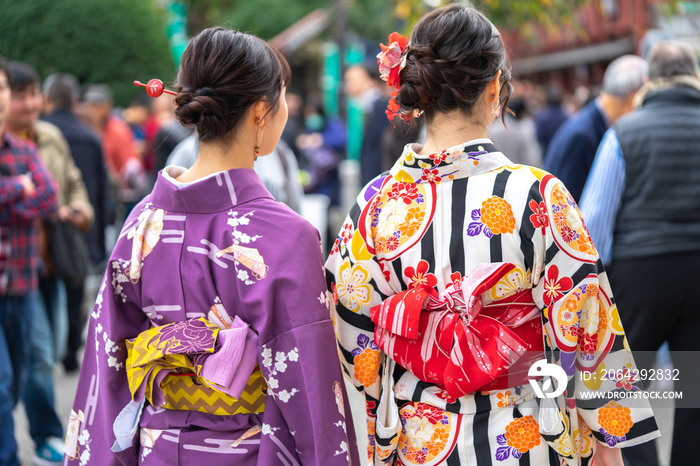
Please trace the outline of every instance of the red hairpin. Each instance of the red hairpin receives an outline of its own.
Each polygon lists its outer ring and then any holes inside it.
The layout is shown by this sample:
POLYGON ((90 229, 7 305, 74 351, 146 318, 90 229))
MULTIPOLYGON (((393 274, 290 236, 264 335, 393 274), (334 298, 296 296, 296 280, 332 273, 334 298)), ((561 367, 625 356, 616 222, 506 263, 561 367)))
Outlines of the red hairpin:
POLYGON ((152 97, 158 97, 164 93, 174 95, 178 95, 177 92, 165 89, 162 81, 158 79, 150 79, 146 85, 138 81, 134 81, 134 85, 139 86, 146 87, 147 94, 152 97))

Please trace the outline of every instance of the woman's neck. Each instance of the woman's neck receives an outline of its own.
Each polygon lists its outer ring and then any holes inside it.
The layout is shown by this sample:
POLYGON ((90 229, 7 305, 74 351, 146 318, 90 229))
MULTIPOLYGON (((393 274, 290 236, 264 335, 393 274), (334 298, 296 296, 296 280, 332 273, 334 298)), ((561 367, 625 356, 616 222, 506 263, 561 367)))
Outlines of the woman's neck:
POLYGON ((240 144, 235 141, 228 144, 200 142, 199 152, 196 160, 192 167, 176 178, 179 181, 185 183, 195 181, 211 174, 238 168, 254 169, 254 161, 252 145, 246 151, 244 147, 251 144, 240 144))
POLYGON ((452 112, 448 114, 439 114, 434 116, 432 120, 428 125, 428 133, 426 141, 423 147, 418 153, 420 155, 426 155, 433 154, 465 142, 472 140, 486 137, 487 133, 487 126, 479 119, 465 116, 458 112, 452 112))

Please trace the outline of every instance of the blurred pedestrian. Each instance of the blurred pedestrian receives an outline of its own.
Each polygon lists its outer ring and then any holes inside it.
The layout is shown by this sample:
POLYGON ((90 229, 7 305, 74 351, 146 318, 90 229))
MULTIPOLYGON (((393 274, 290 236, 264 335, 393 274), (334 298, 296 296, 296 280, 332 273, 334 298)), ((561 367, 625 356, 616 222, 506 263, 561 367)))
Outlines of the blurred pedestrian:
MULTIPOLYGON (((54 264, 51 258, 49 236, 52 230, 47 227, 47 221, 39 224, 39 241, 40 263, 39 285, 40 295, 35 305, 27 385, 24 390, 23 399, 32 438, 35 445, 35 464, 56 464, 63 460, 63 428, 55 409, 53 374, 54 363, 64 358, 68 329, 68 318, 65 287, 55 270, 54 264)), ((36 144, 43 162, 57 184, 58 219, 50 221, 68 222, 84 232, 89 227, 93 217, 93 213, 81 175, 72 158, 68 146, 59 129, 50 123, 38 120, 43 102, 38 74, 30 65, 18 62, 10 62, 10 83, 13 90, 11 107, 7 122, 7 129, 14 135, 36 144)))
POLYGON ((151 174, 154 181, 158 172, 166 166, 166 162, 170 154, 179 143, 192 133, 192 129, 185 127, 176 119, 175 112, 175 106, 172 95, 164 94, 154 100, 153 105, 154 115, 158 122, 158 129, 154 138, 152 151, 155 155, 155 163, 151 174))
MULTIPOLYGON (((85 235, 93 266, 102 263, 106 257, 106 240, 105 233, 107 226, 113 223, 113 214, 114 210, 107 171, 102 152, 102 146, 96 134, 76 117, 73 110, 80 96, 78 80, 70 74, 53 74, 46 79, 43 85, 45 112, 44 119, 59 128, 68 145, 75 164, 81 173, 94 214, 94 221, 85 235)), ((66 372, 78 369, 77 353, 82 343, 82 331, 83 327, 82 310, 84 286, 66 286, 69 325, 68 344, 63 362, 66 372)))
POLYGON ((296 145, 296 138, 303 132, 304 124, 304 119, 302 113, 303 105, 303 101, 302 97, 299 93, 292 90, 287 90, 286 95, 286 100, 288 108, 289 117, 282 134, 281 140, 285 142, 290 149, 296 156, 300 151, 296 145))
POLYGON ((363 114, 362 137, 360 156, 361 187, 366 184, 383 172, 383 160, 382 141, 384 132, 394 127, 391 120, 387 118, 386 111, 389 98, 386 88, 380 81, 376 60, 371 64, 365 63, 351 66, 346 70, 344 79, 345 91, 349 98, 354 100, 357 107, 361 109, 363 114))
POLYGON ((38 298, 38 269, 39 259, 37 222, 57 213, 55 182, 41 160, 34 143, 13 136, 7 130, 7 122, 12 103, 8 63, 0 57, 0 387, 0 465, 18 466, 17 447, 14 431, 13 409, 24 390, 30 358, 32 337, 32 322, 38 298))
POLYGON ((535 124, 537 139, 540 144, 542 154, 546 154, 553 137, 564 122, 569 118, 563 106, 564 94, 562 87, 559 83, 553 82, 547 85, 545 92, 545 107, 540 110, 535 117, 535 124))
POLYGON ((304 130, 296 139, 296 145, 300 151, 297 155, 301 169, 305 172, 304 187, 304 192, 308 194, 321 194, 328 197, 332 206, 340 205, 340 191, 338 171, 338 167, 344 156, 347 139, 346 127, 338 117, 326 117, 321 101, 312 97, 306 101, 302 112, 304 117, 304 130))
POLYGON ((544 168, 558 178, 566 185, 574 199, 578 202, 582 192, 598 146, 606 130, 619 118, 632 110, 634 96, 647 79, 647 64, 642 58, 632 55, 625 55, 615 60, 608 66, 604 75, 602 89, 599 96, 566 121, 554 136, 544 158, 544 168))
MULTIPOLYGON (((581 210, 604 263, 610 263, 609 274, 620 315, 624 322, 628 341, 641 368, 648 369, 653 367, 656 352, 664 341, 668 341, 674 366, 679 371, 674 390, 683 392, 683 399, 676 400, 671 458, 671 466, 683 466, 697 463, 697 433, 700 429, 700 411, 697 407, 698 376, 697 355, 700 350, 700 316, 698 312, 700 269, 700 141, 700 80, 697 73, 698 60, 690 48, 678 42, 662 42, 652 48, 649 57, 649 83, 639 92, 639 109, 620 118, 606 134, 601 144, 583 194, 581 210)), ((656 451, 652 442, 624 451, 626 459, 633 465, 657 465, 656 451)))
POLYGON ((107 85, 91 85, 86 88, 83 97, 83 104, 89 110, 92 120, 100 134, 104 158, 111 177, 117 186, 117 197, 124 209, 120 218, 126 217, 135 204, 145 195, 147 187, 147 179, 144 166, 132 132, 127 123, 113 112, 113 99, 111 91, 107 85))
POLYGON ((527 110, 524 99, 514 96, 510 101, 509 106, 514 115, 506 112, 505 121, 497 118, 489 127, 489 132, 493 141, 502 152, 508 155, 509 159, 515 163, 542 168, 543 164, 540 146, 537 141, 534 124, 527 110))

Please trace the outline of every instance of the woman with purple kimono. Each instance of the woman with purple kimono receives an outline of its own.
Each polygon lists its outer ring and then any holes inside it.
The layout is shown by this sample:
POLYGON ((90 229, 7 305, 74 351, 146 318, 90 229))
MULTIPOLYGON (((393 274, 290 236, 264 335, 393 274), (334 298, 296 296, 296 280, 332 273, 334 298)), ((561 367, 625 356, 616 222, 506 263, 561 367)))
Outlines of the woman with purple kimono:
POLYGON ((279 52, 257 37, 221 28, 211 28, 192 39, 184 53, 175 86, 178 120, 196 128, 200 146, 198 161, 188 170, 172 166, 161 171, 153 190, 128 216, 110 259, 92 315, 79 384, 68 427, 64 464, 87 465, 135 464, 154 465, 336 465, 359 464, 329 312, 319 237, 313 227, 284 205, 275 201, 253 170, 254 159, 275 149, 288 115, 284 95, 290 76, 288 64, 279 52))

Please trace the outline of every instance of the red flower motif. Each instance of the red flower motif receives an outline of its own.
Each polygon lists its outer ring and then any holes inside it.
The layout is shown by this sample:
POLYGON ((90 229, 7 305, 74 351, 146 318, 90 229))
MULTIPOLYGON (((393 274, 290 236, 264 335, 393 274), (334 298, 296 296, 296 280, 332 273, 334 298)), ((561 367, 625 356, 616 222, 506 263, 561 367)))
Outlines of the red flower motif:
POLYGON ((337 305, 338 301, 338 295, 335 282, 334 281, 331 285, 334 304, 337 305))
POLYGON ((421 403, 419 403, 417 407, 415 415, 421 418, 426 418, 432 424, 436 424, 442 420, 444 415, 442 410, 433 406, 421 403))
POLYGON ((387 82, 388 87, 392 88, 391 97, 389 101, 387 110, 385 112, 388 118, 392 123, 395 116, 399 115, 405 121, 409 120, 412 116, 400 114, 400 107, 396 101, 400 87, 400 71, 405 67, 406 59, 406 51, 409 39, 394 31, 388 38, 388 45, 380 44, 382 50, 377 56, 380 73, 380 77, 387 82))
POLYGON ((367 400, 369 401, 366 401, 366 411, 367 415, 372 416, 376 415, 374 413, 374 412, 376 408, 376 402, 367 400))
POLYGON ((402 68, 403 55, 408 45, 408 39, 397 32, 392 32, 388 38, 388 45, 380 44, 381 51, 377 56, 381 78, 386 81, 389 87, 400 86, 399 73, 402 68))
POLYGON ((578 236, 574 230, 572 230, 572 228, 568 226, 564 226, 560 231, 562 238, 565 242, 569 243, 575 240, 578 236))
POLYGON ((538 205, 535 200, 531 200, 529 204, 530 209, 534 212, 530 217, 530 220, 535 228, 541 228, 544 235, 545 229, 549 224, 549 219, 547 214, 547 210, 545 202, 543 201, 538 205))
MULTIPOLYGON (((441 177, 439 175, 439 171, 436 169, 432 169, 426 168, 424 169, 423 170, 423 175, 421 176, 421 180, 432 183, 438 183, 441 181, 441 177)), ((436 165, 439 163, 437 161, 436 165)))
POLYGON ((401 199, 405 204, 409 205, 416 199, 420 196, 420 194, 416 185, 412 183, 407 183, 397 182, 392 185, 392 189, 388 194, 389 199, 401 199))
POLYGON ((379 262, 380 268, 381 269, 383 274, 386 281, 389 282, 391 278, 391 274, 390 271, 385 265, 384 261, 380 260, 379 262))
POLYGON ((456 283, 460 281, 461 281, 462 277, 461 272, 455 272, 450 275, 450 278, 451 282, 448 286, 456 283))
POLYGON ((347 243, 352 237, 352 224, 350 223, 345 223, 340 233, 340 239, 344 242, 342 243, 347 243))
POLYGON ((557 265, 552 265, 547 271, 544 288, 545 290, 543 298, 545 306, 549 306, 560 299, 564 294, 572 288, 573 282, 570 277, 562 277, 559 281, 558 276, 559 273, 557 265))
POLYGON ((445 150, 444 150, 437 153, 431 154, 429 154, 429 158, 434 161, 433 162, 434 166, 438 165, 448 157, 447 151, 445 150))
POLYGON ((440 389, 440 390, 436 392, 436 396, 444 400, 448 403, 454 403, 457 399, 449 395, 447 391, 443 389, 440 389))
POLYGON ((598 346, 598 333, 585 333, 584 331, 580 331, 578 337, 578 345, 581 350, 586 353, 592 353, 596 351, 598 346))
POLYGON ((386 238, 385 247, 388 251, 393 251, 397 249, 399 245, 399 238, 396 238, 398 237, 392 235, 386 238))
POLYGON ((624 387, 627 391, 631 389, 631 375, 629 369, 625 368, 622 372, 621 376, 616 383, 616 388, 620 388, 624 387))
POLYGON ((334 242, 334 244, 330 252, 330 255, 332 255, 339 252, 339 246, 340 240, 338 239, 337 238, 334 242))
POLYGON ((409 289, 421 286, 426 286, 431 288, 437 286, 437 280, 435 275, 431 273, 428 273, 429 265, 427 261, 421 260, 416 267, 416 269, 410 266, 404 269, 404 275, 410 280, 409 289))

